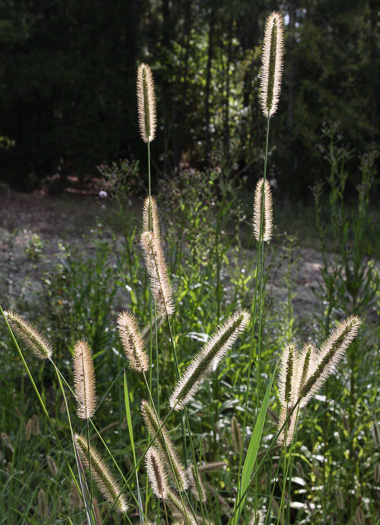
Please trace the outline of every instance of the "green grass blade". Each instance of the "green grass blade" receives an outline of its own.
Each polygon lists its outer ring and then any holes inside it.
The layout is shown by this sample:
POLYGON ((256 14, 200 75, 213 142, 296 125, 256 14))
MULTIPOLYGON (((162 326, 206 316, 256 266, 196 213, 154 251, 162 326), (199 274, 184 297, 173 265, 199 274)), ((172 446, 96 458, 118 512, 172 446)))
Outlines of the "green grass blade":
POLYGON ((129 435, 132 449, 134 464, 136 471, 136 480, 138 497, 140 520, 143 524, 144 520, 144 516, 141 510, 142 506, 141 494, 139 484, 138 473, 136 467, 136 457, 134 441, 132 421, 130 408, 128 387, 127 383, 126 374, 124 370, 124 396, 126 413, 129 435))
POLYGON ((236 502, 238 502, 241 494, 245 494, 241 500, 238 509, 236 509, 237 503, 235 505, 234 514, 236 511, 235 518, 233 518, 233 523, 238 523, 244 504, 246 496, 246 491, 249 485, 255 464, 261 439, 267 411, 271 389, 276 371, 275 370, 269 382, 263 402, 255 426, 244 463, 240 485, 240 490, 238 493, 236 502))

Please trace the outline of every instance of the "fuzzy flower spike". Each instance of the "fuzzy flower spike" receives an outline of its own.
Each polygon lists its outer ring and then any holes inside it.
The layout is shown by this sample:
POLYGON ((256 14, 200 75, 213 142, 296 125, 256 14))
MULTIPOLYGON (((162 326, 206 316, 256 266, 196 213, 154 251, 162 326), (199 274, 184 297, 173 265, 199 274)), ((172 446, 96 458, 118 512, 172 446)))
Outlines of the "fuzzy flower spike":
POLYGON ((4 314, 13 331, 17 334, 32 351, 36 357, 43 360, 52 358, 53 349, 49 342, 45 339, 33 325, 17 314, 9 311, 5 311, 4 314))
POLYGON ((261 178, 258 182, 256 187, 254 199, 253 224, 253 230, 254 236, 257 241, 260 241, 260 233, 262 233, 262 241, 266 242, 271 240, 273 227, 273 214, 272 193, 268 181, 261 178), (263 217, 262 230, 261 227, 261 217, 263 217))
POLYGON ((276 113, 281 89, 281 84, 283 65, 284 38, 283 33, 283 20, 281 15, 274 11, 268 18, 266 24, 264 38, 262 57, 261 86, 261 100, 262 110, 265 117, 270 118, 276 113))
POLYGON ((74 385, 77 404, 77 414, 80 419, 89 419, 95 414, 97 401, 96 396, 96 386, 95 375, 91 350, 88 344, 84 341, 78 341, 74 348, 74 385))
POLYGON ((80 435, 76 434, 74 436, 76 445, 81 459, 83 462, 85 467, 88 468, 90 463, 91 467, 91 472, 99 487, 100 491, 105 498, 111 505, 115 505, 116 510, 120 513, 125 513, 128 509, 128 504, 123 494, 121 494, 121 490, 113 476, 95 448, 87 442, 86 438, 80 435))
POLYGON ((126 312, 121 312, 117 321, 119 333, 124 349, 127 358, 132 369, 140 373, 148 371, 149 367, 149 359, 144 347, 144 343, 138 328, 137 322, 133 314, 126 312))
POLYGON ((169 400, 170 406, 176 410, 182 410, 185 406, 194 396, 199 389, 202 381, 215 369, 242 332, 246 329, 250 319, 250 314, 246 311, 241 311, 234 314, 221 325, 214 334, 195 357, 185 371, 182 377, 177 384, 169 400))
POLYGON ((142 63, 138 68, 137 77, 137 90, 138 112, 140 132, 142 138, 144 142, 149 143, 154 140, 156 128, 156 108, 153 76, 150 67, 146 64, 142 63))

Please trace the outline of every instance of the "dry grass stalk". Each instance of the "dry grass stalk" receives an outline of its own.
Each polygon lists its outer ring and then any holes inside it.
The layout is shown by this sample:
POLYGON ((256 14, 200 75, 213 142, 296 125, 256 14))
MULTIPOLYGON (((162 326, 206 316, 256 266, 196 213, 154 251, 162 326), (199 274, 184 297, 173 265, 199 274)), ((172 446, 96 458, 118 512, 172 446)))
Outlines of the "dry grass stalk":
POLYGON ((85 341, 82 340, 77 342, 74 348, 74 353, 73 357, 74 363, 74 386, 77 404, 77 414, 80 419, 89 419, 95 414, 97 401, 96 394, 96 386, 95 375, 91 350, 89 346, 85 341))
POLYGON ((87 442, 86 438, 77 434, 74 434, 75 440, 80 457, 86 468, 89 468, 91 462, 91 473, 93 476, 99 487, 100 491, 107 501, 120 513, 125 513, 128 509, 128 505, 126 499, 113 476, 103 460, 93 446, 87 442))
POLYGON ((185 406, 194 396, 199 389, 202 382, 218 365, 243 331, 244 331, 248 324, 250 319, 250 314, 246 311, 241 311, 234 314, 227 319, 222 326, 218 328, 214 334, 190 363, 181 378, 178 382, 169 400, 170 406, 176 410, 182 410, 185 406))
POLYGON ((6 311, 4 313, 12 329, 24 342, 32 351, 37 358, 42 359, 50 359, 53 353, 53 349, 49 342, 45 339, 31 323, 15 313, 6 311))
POLYGON ((262 237, 262 241, 266 242, 271 240, 273 231, 273 206, 271 189, 268 181, 262 178, 257 182, 254 199, 253 224, 253 230, 254 236, 257 241, 260 241, 260 232, 262 237), (263 217, 263 223, 261 228, 261 217, 263 217), (264 187, 264 197, 263 194, 263 185, 264 187))
POLYGON ((144 343, 138 328, 137 322, 133 314, 126 312, 121 312, 117 321, 119 333, 126 356, 132 369, 140 373, 145 372, 149 370, 149 359, 147 354, 144 349, 144 343))
POLYGON ((155 137, 156 125, 156 108, 154 86, 153 76, 150 67, 146 64, 142 63, 138 68, 137 77, 137 91, 138 113, 140 132, 143 141, 147 143, 153 141, 155 137))
POLYGON ((278 105, 281 88, 281 84, 283 65, 284 37, 283 22, 282 16, 278 12, 273 12, 268 18, 266 24, 264 38, 262 57, 261 84, 261 100, 262 110, 265 117, 270 118, 276 113, 278 105))

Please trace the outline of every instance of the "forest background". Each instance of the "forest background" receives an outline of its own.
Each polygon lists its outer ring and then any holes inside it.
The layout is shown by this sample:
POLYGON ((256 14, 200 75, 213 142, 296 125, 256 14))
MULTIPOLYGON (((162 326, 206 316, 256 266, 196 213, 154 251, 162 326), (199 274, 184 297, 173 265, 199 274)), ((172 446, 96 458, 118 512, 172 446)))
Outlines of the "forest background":
MULTIPOLYGON (((359 157, 378 141, 377 94, 380 90, 377 68, 379 43, 379 0, 307 0, 298 2, 189 0, 114 0, 110 3, 103 0, 1 0, 0 5, 0 179, 17 190, 30 191, 41 186, 41 182, 57 174, 52 190, 59 191, 66 185, 67 176, 74 174, 83 181, 97 173, 97 166, 122 159, 145 159, 145 150, 138 133, 135 85, 137 64, 144 60, 152 67, 156 85, 158 116, 158 132, 153 155, 153 177, 171 174, 183 167, 203 168, 219 166, 224 172, 244 177, 250 189, 261 173, 265 128, 265 121, 260 114, 259 93, 262 37, 266 15, 274 9, 283 13, 285 24, 285 48, 284 79, 279 109, 273 129, 269 179, 277 189, 277 195, 307 201, 313 197, 309 187, 329 169, 320 148, 324 129, 335 125, 346 144, 355 152, 345 166, 348 172, 347 191, 351 192, 360 181, 359 157)), ((140 171, 146 173, 146 165, 141 160, 140 171)))

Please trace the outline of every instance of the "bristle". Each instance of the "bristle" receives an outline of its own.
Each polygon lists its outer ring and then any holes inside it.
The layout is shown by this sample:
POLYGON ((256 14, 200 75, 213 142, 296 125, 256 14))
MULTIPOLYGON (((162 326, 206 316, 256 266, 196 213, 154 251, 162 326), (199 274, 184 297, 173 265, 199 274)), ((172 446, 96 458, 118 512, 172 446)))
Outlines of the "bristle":
POLYGON ((254 511, 252 518, 250 522, 250 525, 264 525, 265 517, 265 511, 254 511))
POLYGON ((265 180, 265 185, 263 177, 257 182, 254 199, 253 224, 253 230, 254 236, 257 241, 260 241, 260 232, 262 241, 266 242, 271 240, 273 229, 273 209, 271 188, 267 180, 265 180), (263 218, 263 224, 261 229, 261 218, 263 218), (263 195, 263 185, 264 187, 264 198, 263 195))
POLYGON ((145 461, 149 479, 153 491, 157 498, 164 499, 166 498, 166 493, 168 489, 167 477, 165 469, 163 465, 159 454, 156 448, 152 446, 148 451, 146 455, 145 461))
POLYGON ((107 501, 116 508, 119 513, 124 513, 128 510, 128 506, 126 500, 113 476, 99 454, 93 446, 88 444, 87 439, 75 433, 75 440, 81 459, 87 469, 89 466, 89 458, 91 463, 91 473, 93 476, 99 487, 100 491, 107 501))
POLYGON ((138 112, 140 132, 143 141, 147 143, 153 141, 155 137, 156 125, 156 108, 153 77, 150 67, 146 64, 142 63, 138 68, 137 77, 137 94, 138 112))
POLYGON ((52 347, 48 341, 44 338, 32 324, 24 319, 16 313, 6 311, 4 313, 13 331, 17 334, 39 359, 50 359, 52 355, 53 351, 52 347))
POLYGON ((154 410, 148 402, 143 400, 141 404, 141 411, 145 422, 152 438, 158 433, 155 440, 155 444, 163 461, 166 464, 169 475, 178 486, 179 490, 186 490, 189 484, 183 467, 175 450, 174 445, 168 434, 166 427, 162 426, 162 422, 157 416, 154 410), (162 427, 160 431, 158 430, 162 427))
POLYGON ((281 15, 274 11, 268 18, 266 24, 264 38, 262 57, 261 84, 261 100, 262 110, 265 117, 270 118, 276 113, 281 89, 281 83, 283 64, 284 38, 283 35, 283 20, 281 15))
POLYGON ((172 294, 171 285, 169 280, 167 266, 160 242, 153 236, 151 232, 147 231, 141 235, 141 242, 144 252, 146 265, 150 280, 152 293, 155 299, 160 313, 170 315, 174 314, 174 307, 172 299, 172 294))
POLYGON ((351 316, 344 321, 330 334, 328 338, 323 344, 317 356, 317 363, 314 371, 309 377, 303 387, 302 392, 303 404, 306 404, 311 398, 321 387, 333 371, 343 356, 345 351, 357 334, 361 323, 361 319, 355 316, 351 316))
POLYGON ((231 420, 231 429, 233 448, 235 454, 240 454, 241 450, 241 432, 239 424, 237 419, 234 415, 231 420))
POLYGON ((77 342, 74 348, 73 363, 74 361, 74 387, 77 403, 77 414, 80 419, 87 419, 92 418, 96 410, 96 405, 97 401, 96 396, 96 387, 95 376, 92 357, 92 353, 90 348, 86 342, 82 340, 77 342))
POLYGON ((117 321, 119 333, 126 356, 132 369, 141 373, 149 370, 149 359, 147 354, 144 349, 144 344, 138 328, 137 322, 133 314, 126 312, 121 312, 117 321))
POLYGON ((196 521, 192 515, 190 510, 172 490, 168 489, 166 494, 166 498, 172 508, 182 516, 186 525, 196 525, 196 521))
POLYGON ((155 199, 152 195, 151 198, 147 197, 144 202, 143 209, 143 232, 150 231, 158 242, 161 242, 161 232, 158 213, 157 208, 157 204, 155 199))
POLYGON ((170 406, 176 410, 181 410, 194 396, 200 387, 202 381, 215 369, 242 332, 244 331, 248 324, 250 319, 250 314, 246 311, 241 311, 234 314, 227 319, 222 326, 218 328, 214 334, 195 357, 189 365, 178 382, 169 400, 170 406))
POLYGON ((205 502, 207 499, 207 494, 206 489, 203 482, 203 479, 198 469, 196 470, 194 465, 191 465, 187 470, 188 478, 190 482, 191 491, 197 501, 205 502))

